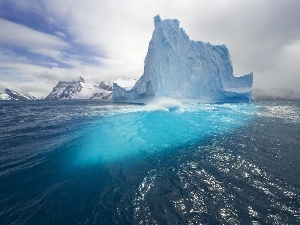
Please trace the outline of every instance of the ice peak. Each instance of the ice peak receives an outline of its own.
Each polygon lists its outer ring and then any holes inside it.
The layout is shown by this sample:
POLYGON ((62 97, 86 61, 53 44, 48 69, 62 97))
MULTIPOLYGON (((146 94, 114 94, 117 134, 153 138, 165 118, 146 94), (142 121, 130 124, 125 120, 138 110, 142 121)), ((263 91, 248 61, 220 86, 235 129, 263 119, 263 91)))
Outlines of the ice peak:
POLYGON ((155 26, 161 22, 161 19, 159 14, 154 17, 154 22, 155 26))
POLYGON ((141 101, 154 97, 162 97, 184 99, 193 99, 202 102, 248 102, 251 97, 251 92, 253 77, 252 73, 237 77, 233 76, 233 71, 229 53, 225 45, 213 45, 204 43, 200 41, 191 41, 183 29, 179 27, 179 21, 176 19, 170 19, 162 20, 158 14, 154 19, 155 26, 149 46, 147 55, 145 61, 144 72, 142 76, 131 90, 127 90, 116 85, 114 87, 113 99, 117 101, 141 101))
POLYGON ((180 24, 179 20, 175 19, 169 19, 161 20, 161 19, 160 15, 156 15, 154 18, 154 24, 156 29, 158 26, 159 25, 163 25, 161 26, 163 29, 167 29, 174 28, 178 29, 180 24))

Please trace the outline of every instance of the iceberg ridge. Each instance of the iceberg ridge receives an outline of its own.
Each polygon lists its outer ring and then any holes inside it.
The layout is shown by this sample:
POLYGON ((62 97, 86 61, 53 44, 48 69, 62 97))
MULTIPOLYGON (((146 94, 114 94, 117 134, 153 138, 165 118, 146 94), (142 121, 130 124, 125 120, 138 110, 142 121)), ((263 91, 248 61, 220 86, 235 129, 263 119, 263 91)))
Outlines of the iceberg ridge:
POLYGON ((191 41, 183 29, 179 27, 180 22, 176 19, 172 20, 170 19, 162 20, 158 14, 154 19, 155 28, 152 35, 144 65, 144 73, 131 90, 127 90, 114 83, 113 101, 136 102, 142 102, 147 103, 155 97, 163 97, 179 99, 188 99, 195 100, 199 102, 249 102, 251 97, 253 78, 253 72, 239 77, 234 77, 229 52, 225 45, 213 45, 199 41, 191 41))

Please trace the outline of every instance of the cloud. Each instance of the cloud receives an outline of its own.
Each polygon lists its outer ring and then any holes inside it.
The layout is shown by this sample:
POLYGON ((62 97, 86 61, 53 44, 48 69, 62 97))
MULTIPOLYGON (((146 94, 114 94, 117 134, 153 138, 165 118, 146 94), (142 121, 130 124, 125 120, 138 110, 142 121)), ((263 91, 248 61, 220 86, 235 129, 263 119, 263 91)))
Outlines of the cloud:
POLYGON ((62 53, 60 53, 62 52, 54 49, 44 48, 33 48, 29 50, 33 53, 34 53, 46 56, 51 57, 56 60, 59 61, 62 53))
POLYGON ((50 16, 46 16, 48 17, 45 17, 45 21, 49 24, 51 25, 55 25, 56 27, 57 23, 56 20, 54 20, 56 19, 50 16))
POLYGON ((37 31, 27 27, 7 20, 0 18, 0 44, 30 48, 42 48, 46 46, 49 48, 60 49, 69 47, 69 44, 56 36, 37 31))
MULTIPOLYGON (((104 80, 102 74, 107 74, 112 73, 105 68, 91 65, 83 65, 80 60, 76 60, 76 56, 63 56, 67 58, 61 60, 74 65, 74 67, 64 68, 58 67, 58 65, 53 65, 50 69, 48 65, 34 65, 25 57, 20 57, 13 52, 8 50, 0 50, 0 90, 4 90, 6 87, 24 93, 28 92, 38 97, 43 97, 47 96, 58 81, 63 80, 70 81, 82 75, 87 80, 99 82, 104 80)), ((53 54, 53 57, 56 57, 57 52, 48 52, 48 49, 36 49, 37 53, 48 55, 53 54)))
MULTIPOLYGON (((40 79, 51 82, 55 80, 71 79, 71 77, 81 75, 86 78, 96 81, 107 80, 113 80, 122 76, 137 78, 142 74, 148 46, 154 28, 153 23, 153 17, 159 13, 163 19, 177 18, 191 39, 204 41, 213 44, 226 44, 231 55, 234 71, 238 75, 254 71, 254 85, 259 88, 276 87, 291 87, 300 92, 296 84, 300 82, 298 63, 294 61, 299 58, 300 16, 298 12, 300 1, 296 0, 280 1, 264 0, 243 1, 227 0, 206 1, 190 0, 183 1, 175 0, 128 0, 120 2, 116 0, 102 1, 88 0, 84 1, 74 0, 37 0, 24 0, 22 1, 11 1, 18 10, 31 14, 38 14, 47 24, 52 26, 51 35, 0 18, 0 43, 21 46, 28 49, 32 53, 53 58, 54 62, 50 61, 48 66, 41 66, 39 72, 32 68, 31 79, 40 79), (50 63, 54 68, 49 67, 50 63)), ((30 60, 18 57, 19 61, 30 64, 30 60)))
POLYGON ((65 35, 64 33, 60 31, 56 31, 55 34, 57 36, 63 39, 67 39, 66 33, 65 35))
POLYGON ((261 88, 279 87, 292 88, 300 93, 300 88, 295 86, 295 81, 300 82, 299 70, 291 58, 291 53, 285 50, 288 45, 293 49, 297 49, 293 44, 300 40, 300 27, 298 21, 300 21, 300 15, 297 10, 300 6, 300 1, 279 1, 274 4, 274 1, 255 1, 214 1, 214 3, 207 2, 201 6, 201 1, 192 7, 187 3, 187 8, 183 7, 179 17, 182 25, 190 37, 195 40, 200 40, 214 44, 226 44, 231 55, 235 75, 245 74, 253 70, 254 74, 254 86, 261 88))
MULTIPOLYGON (((29 49, 30 52, 52 58, 57 62, 61 64, 64 64, 68 66, 75 67, 79 67, 82 65, 82 61, 79 59, 80 57, 76 55, 72 55, 65 52, 52 49, 44 48, 32 48, 34 49, 29 49)), ((49 63, 46 64, 49 65, 49 63)))
MULTIPOLYGON (((153 28, 153 16, 160 14, 162 18, 176 18, 180 20, 182 26, 192 40, 200 40, 214 44, 226 44, 231 54, 235 74, 240 75, 253 71, 255 75, 255 85, 264 88, 271 84, 266 81, 271 79, 270 74, 278 80, 271 85, 280 87, 284 76, 281 70, 274 70, 278 61, 284 57, 289 58, 288 53, 284 49, 300 37, 300 30, 299 26, 300 16, 298 12, 300 2, 291 0, 275 2, 269 0, 263 1, 256 0, 252 1, 201 1, 139 1, 130 0, 121 3, 115 0, 109 1, 68 1, 52 2, 48 4, 50 11, 63 20, 68 21, 69 30, 74 36, 75 42, 92 46, 97 50, 105 52, 106 58, 101 60, 107 69, 115 72, 105 74, 105 76, 120 76, 120 74, 126 74, 137 77, 143 73, 143 61, 146 55, 153 28)), ((293 83, 286 83, 287 87, 293 83)))

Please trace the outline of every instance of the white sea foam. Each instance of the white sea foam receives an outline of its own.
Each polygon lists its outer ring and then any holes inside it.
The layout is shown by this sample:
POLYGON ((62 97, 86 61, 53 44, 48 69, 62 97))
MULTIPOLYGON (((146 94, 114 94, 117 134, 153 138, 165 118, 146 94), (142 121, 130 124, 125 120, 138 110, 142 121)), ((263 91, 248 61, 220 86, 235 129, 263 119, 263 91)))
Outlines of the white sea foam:
POLYGON ((156 98, 156 99, 149 103, 146 108, 149 110, 156 110, 173 111, 178 110, 182 108, 183 108, 183 104, 179 101, 174 99, 166 98, 156 98))

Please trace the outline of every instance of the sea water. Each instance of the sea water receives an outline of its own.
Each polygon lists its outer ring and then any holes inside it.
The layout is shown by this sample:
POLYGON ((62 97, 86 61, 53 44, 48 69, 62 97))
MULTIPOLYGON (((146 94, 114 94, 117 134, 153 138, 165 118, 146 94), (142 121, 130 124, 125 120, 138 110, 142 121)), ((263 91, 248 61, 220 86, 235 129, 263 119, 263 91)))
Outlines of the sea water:
POLYGON ((208 104, 186 103, 168 99, 163 100, 147 105, 119 104, 108 101, 73 100, 63 101, 0 101, 0 224, 300 224, 300 166, 298 162, 300 158, 300 102, 292 101, 254 102, 250 104, 208 104))

